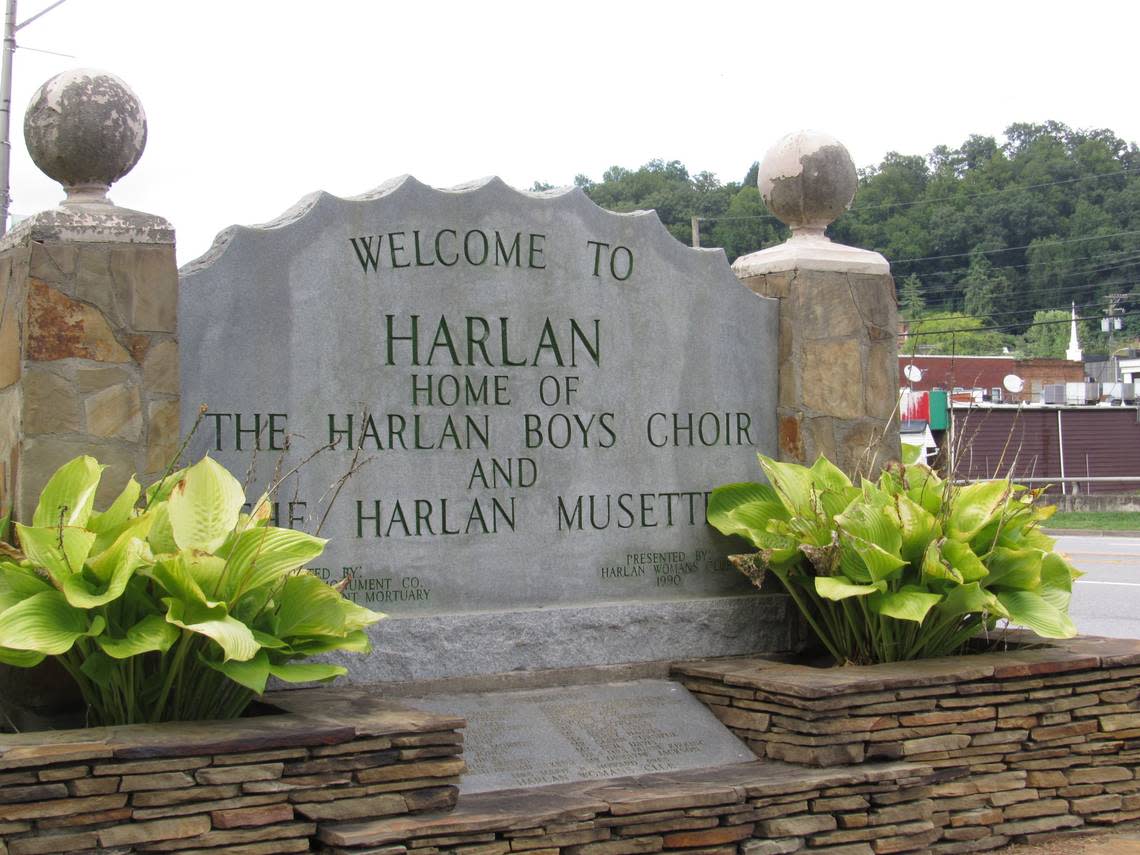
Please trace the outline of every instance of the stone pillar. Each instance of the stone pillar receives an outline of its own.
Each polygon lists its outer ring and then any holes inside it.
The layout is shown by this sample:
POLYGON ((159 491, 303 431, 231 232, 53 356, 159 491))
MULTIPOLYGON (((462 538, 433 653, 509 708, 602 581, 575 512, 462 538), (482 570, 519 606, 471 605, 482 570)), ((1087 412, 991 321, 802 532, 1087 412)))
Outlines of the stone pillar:
POLYGON ((106 195, 111 184, 135 166, 146 143, 146 120, 137 98, 121 81, 109 74, 84 70, 58 74, 36 92, 25 116, 25 138, 34 162, 63 186, 68 196, 59 207, 26 219, 0 241, 0 477, 4 508, 12 506, 15 520, 29 521, 39 492, 54 469, 75 456, 88 453, 107 466, 95 507, 104 507, 134 473, 144 484, 158 476, 177 450, 179 425, 179 370, 176 332, 177 276, 173 228, 162 218, 115 206, 106 195))
POLYGON ((823 453, 848 474, 875 474, 887 461, 899 459, 897 352, 898 315, 893 281, 887 260, 880 254, 831 242, 823 230, 851 204, 857 184, 856 170, 847 149, 831 137, 812 131, 786 136, 767 153, 759 169, 758 186, 770 211, 790 227, 793 235, 784 244, 741 257, 732 266, 737 277, 755 293, 779 299, 779 386, 778 413, 779 459, 808 464, 823 453))

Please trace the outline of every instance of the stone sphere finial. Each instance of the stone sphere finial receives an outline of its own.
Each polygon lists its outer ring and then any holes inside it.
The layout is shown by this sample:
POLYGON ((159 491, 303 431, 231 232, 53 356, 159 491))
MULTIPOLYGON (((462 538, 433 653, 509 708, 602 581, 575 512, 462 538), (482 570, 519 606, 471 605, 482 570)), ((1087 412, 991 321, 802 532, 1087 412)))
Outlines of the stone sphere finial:
POLYGON ((63 185, 67 195, 62 205, 111 204, 106 195, 111 185, 134 167, 145 148, 147 129, 146 118, 139 98, 121 79, 107 72, 89 69, 75 69, 60 73, 47 81, 35 92, 25 113, 24 130, 26 144, 33 161, 48 176, 63 185))
POLYGON ((853 161, 845 146, 829 134, 808 130, 786 135, 765 154, 758 171, 758 188, 769 211, 791 228, 794 238, 812 236, 822 237, 824 229, 851 205, 857 185, 857 175, 853 161))

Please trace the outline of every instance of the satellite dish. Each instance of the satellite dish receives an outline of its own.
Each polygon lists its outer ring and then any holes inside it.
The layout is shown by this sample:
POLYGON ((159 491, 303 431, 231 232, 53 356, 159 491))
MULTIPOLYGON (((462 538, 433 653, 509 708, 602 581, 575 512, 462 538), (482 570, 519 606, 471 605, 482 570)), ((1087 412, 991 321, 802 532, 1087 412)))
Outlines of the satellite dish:
POLYGON ((913 364, 909 364, 904 367, 903 373, 907 380, 914 383, 921 382, 923 375, 923 371, 917 366, 913 364))
POLYGON ((1006 391, 1016 394, 1021 392, 1024 387, 1024 380, 1020 377, 1014 374, 1009 374, 1004 377, 1003 381, 1003 385, 1006 391))

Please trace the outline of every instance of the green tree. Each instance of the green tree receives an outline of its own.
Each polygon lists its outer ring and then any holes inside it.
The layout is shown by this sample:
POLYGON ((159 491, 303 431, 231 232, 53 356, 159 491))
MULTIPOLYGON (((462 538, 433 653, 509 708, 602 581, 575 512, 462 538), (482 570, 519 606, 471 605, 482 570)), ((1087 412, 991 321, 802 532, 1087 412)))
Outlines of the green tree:
POLYGON ((986 325, 980 318, 958 315, 933 315, 920 318, 910 324, 907 338, 899 346, 900 354, 936 354, 985 355, 1000 354, 1005 349, 1017 343, 1013 337, 997 331, 984 329, 986 325))
POLYGON ((1008 282, 1003 272, 996 270, 987 257, 982 252, 975 252, 971 259, 967 274, 958 283, 964 295, 964 307, 967 314, 983 320, 988 320, 993 316, 996 303, 1008 288, 1008 282))
POLYGON ((920 317, 926 305, 922 290, 922 283, 917 275, 912 274, 903 280, 900 289, 899 302, 904 317, 908 320, 914 320, 920 317))
POLYGON ((1062 310, 1043 310, 1035 312, 1032 323, 1027 329, 1022 340, 1022 350, 1027 356, 1042 358, 1063 358, 1069 342, 1070 334, 1070 325, 1066 323, 1071 317, 1070 312, 1062 310))

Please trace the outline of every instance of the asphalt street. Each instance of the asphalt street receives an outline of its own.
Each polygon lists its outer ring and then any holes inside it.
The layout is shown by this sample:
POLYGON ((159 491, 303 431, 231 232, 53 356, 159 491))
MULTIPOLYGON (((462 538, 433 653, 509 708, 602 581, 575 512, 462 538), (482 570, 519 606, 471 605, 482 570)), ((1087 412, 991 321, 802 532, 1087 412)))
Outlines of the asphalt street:
POLYGON ((1062 536, 1057 538, 1057 549, 1066 554, 1075 566, 1086 574, 1074 584, 1070 613, 1081 634, 1140 639, 1140 537, 1112 537, 1062 536))

